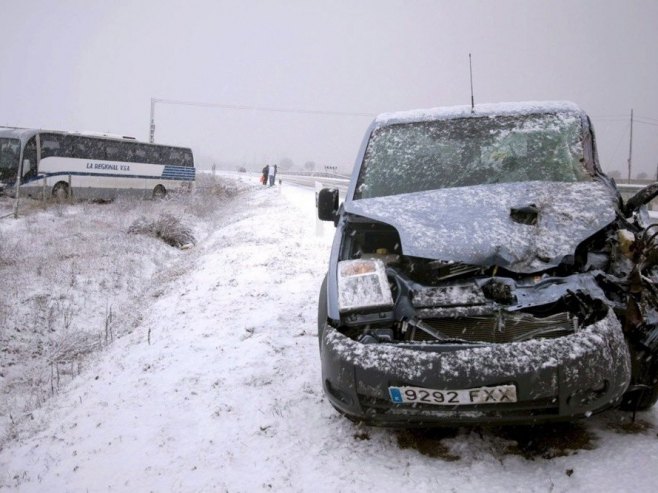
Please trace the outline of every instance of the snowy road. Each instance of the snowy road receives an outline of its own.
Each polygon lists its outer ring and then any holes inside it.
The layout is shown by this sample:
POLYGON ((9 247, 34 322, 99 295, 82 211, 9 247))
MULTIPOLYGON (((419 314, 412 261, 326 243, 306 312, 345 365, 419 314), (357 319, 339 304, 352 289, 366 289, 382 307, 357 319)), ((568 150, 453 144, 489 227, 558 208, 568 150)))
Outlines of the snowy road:
POLYGON ((35 412, 32 430, 0 452, 0 489, 27 491, 483 491, 655 491, 658 474, 658 410, 642 413, 636 425, 629 425, 627 414, 611 413, 580 424, 541 431, 532 440, 509 431, 456 430, 452 432, 415 433, 358 427, 336 414, 322 395, 316 334, 316 297, 327 261, 332 227, 324 224, 325 234, 316 236, 313 192, 285 186, 281 189, 257 189, 242 195, 222 213, 221 226, 181 260, 188 273, 175 279, 154 298, 137 330, 116 342, 64 390, 35 412))

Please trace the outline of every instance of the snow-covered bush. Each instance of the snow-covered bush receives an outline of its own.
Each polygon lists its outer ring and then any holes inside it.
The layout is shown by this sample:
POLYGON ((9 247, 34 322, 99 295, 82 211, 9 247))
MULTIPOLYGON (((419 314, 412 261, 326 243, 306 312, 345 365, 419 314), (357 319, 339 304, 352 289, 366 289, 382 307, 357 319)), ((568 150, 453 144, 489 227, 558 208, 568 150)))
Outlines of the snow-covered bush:
POLYGON ((180 219, 170 214, 162 214, 155 220, 149 220, 144 217, 138 218, 128 229, 128 233, 133 234, 141 234, 150 235, 161 239, 170 246, 181 248, 187 247, 193 245, 195 241, 193 234, 190 228, 182 224, 180 219))

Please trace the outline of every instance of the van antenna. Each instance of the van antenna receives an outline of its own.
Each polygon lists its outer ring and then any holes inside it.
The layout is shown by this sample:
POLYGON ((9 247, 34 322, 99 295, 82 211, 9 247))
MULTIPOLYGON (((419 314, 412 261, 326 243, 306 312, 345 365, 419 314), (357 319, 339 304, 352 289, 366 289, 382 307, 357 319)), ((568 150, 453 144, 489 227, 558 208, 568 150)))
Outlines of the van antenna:
POLYGON ((474 98, 473 83, 472 62, 471 53, 469 53, 469 61, 470 79, 471 99, 471 113, 474 113, 474 98))

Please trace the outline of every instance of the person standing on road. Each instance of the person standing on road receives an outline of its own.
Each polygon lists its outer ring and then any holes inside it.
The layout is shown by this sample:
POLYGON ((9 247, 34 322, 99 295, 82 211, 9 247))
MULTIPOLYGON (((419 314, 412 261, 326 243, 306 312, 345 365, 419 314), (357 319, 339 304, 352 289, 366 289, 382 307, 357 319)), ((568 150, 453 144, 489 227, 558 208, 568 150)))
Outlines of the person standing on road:
POLYGON ((277 166, 275 163, 274 165, 270 164, 269 167, 268 173, 269 179, 269 185, 270 187, 274 185, 277 171, 277 166))
POLYGON ((269 166, 267 165, 266 164, 262 170, 262 173, 261 182, 263 185, 267 185, 268 181, 268 174, 269 166))

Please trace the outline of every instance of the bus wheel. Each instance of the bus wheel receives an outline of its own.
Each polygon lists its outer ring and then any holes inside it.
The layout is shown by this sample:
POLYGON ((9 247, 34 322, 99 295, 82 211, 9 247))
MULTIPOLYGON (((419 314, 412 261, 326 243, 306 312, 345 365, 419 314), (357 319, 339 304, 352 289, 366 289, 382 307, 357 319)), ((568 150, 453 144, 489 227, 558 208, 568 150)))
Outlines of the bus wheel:
POLYGON ((167 193, 165 187, 162 185, 158 185, 154 188, 153 193, 153 199, 162 199, 166 197, 167 193))
POLYGON ((54 185, 52 191, 52 195, 56 200, 61 201, 67 199, 69 196, 69 188, 67 183, 63 182, 59 182, 54 185))

